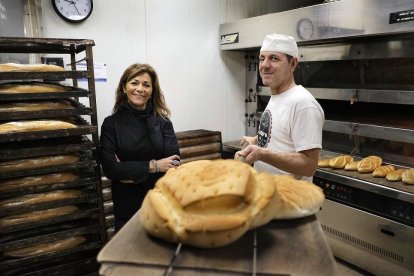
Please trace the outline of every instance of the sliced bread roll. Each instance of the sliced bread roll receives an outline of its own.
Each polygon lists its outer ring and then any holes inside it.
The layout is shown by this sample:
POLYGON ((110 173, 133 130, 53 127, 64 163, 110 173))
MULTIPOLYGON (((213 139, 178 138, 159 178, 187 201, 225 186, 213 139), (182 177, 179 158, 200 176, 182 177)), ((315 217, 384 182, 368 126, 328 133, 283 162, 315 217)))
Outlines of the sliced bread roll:
POLYGON ((347 163, 344 168, 345 170, 350 171, 357 171, 358 169, 358 167, 359 161, 353 161, 348 163, 347 163))
POLYGON ((375 177, 386 177, 386 175, 390 172, 395 170, 395 167, 392 165, 386 165, 379 167, 374 170, 372 174, 374 178, 375 177))
POLYGON ((380 167, 382 162, 382 158, 377 156, 369 156, 367 157, 362 159, 358 164, 358 172, 361 173, 372 173, 376 168, 380 167))
POLYGON ((392 171, 388 173, 387 172, 386 179, 389 181, 393 182, 397 181, 401 181, 402 179, 402 175, 405 170, 406 172, 406 169, 399 169, 392 171))
POLYGON ((354 160, 352 156, 348 155, 342 155, 331 159, 329 163, 329 166, 332 168, 339 169, 343 169, 346 165, 354 160))
POLYGON ((406 184, 414 185, 414 169, 408 169, 402 173, 402 182, 406 184))

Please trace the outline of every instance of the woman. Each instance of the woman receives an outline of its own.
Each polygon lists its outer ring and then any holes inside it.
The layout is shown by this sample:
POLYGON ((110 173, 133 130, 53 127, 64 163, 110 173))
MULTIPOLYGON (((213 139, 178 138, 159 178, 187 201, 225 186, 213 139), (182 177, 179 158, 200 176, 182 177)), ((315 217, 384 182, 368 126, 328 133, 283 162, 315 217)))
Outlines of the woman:
POLYGON ((114 206, 115 226, 115 231, 119 230, 134 214, 141 206, 143 200, 148 190, 154 187, 155 182, 169 169, 179 165, 179 149, 172 123, 168 118, 170 114, 160 87, 157 74, 149 64, 133 64, 126 69, 119 82, 116 92, 116 100, 112 114, 105 119, 102 125, 100 140, 100 149, 102 169, 106 177, 112 181, 112 197, 114 206))

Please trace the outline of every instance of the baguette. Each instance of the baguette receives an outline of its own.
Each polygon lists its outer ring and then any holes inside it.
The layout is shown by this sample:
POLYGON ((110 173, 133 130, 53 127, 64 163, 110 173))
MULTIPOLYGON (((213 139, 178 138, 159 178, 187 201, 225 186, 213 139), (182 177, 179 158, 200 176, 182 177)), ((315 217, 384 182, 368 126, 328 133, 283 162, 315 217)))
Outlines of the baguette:
POLYGON ((86 238, 82 236, 74 236, 76 237, 71 237, 55 241, 44 243, 29 246, 12 250, 6 251, 4 253, 5 256, 21 258, 26 257, 31 257, 50 253, 62 251, 75 247, 85 242, 86 238))
POLYGON ((402 182, 406 184, 414 185, 414 169, 409 169, 405 170, 402 174, 402 182))
POLYGON ((15 132, 20 132, 41 131, 50 130, 67 129, 76 128, 77 126, 71 123, 66 122, 58 120, 35 120, 33 121, 21 121, 11 122, 0 124, 0 134, 15 132))
POLYGON ((61 92, 65 92, 69 90, 69 87, 64 86, 59 84, 52 83, 38 82, 23 82, 19 83, 17 82, 14 82, 10 83, 6 83, 0 84, 0 94, 4 94, 27 93, 46 93, 61 92))
POLYGON ((0 192, 4 192, 14 190, 25 188, 45 185, 49 185, 57 183, 63 183, 73 181, 79 178, 79 175, 69 172, 64 172, 62 173, 57 173, 26 177, 2 181, 0 181, 0 192))
POLYGON ((9 216, 0 218, 0 227, 4 227, 23 223, 30 222, 47 219, 61 216, 73 213, 79 210, 79 208, 75 206, 69 206, 66 206, 48 209, 36 211, 33 212, 16 215, 9 216))
POLYGON ((374 170, 372 174, 374 178, 375 177, 386 177, 386 175, 390 172, 395 170, 395 167, 392 165, 386 165, 379 167, 374 170))
POLYGON ((67 155, 61 155, 47 156, 31 158, 23 159, 12 160, 10 161, 0 162, 0 173, 20 171, 21 170, 25 170, 42 168, 46 167, 59 165, 72 164, 78 162, 80 159, 79 155, 75 154, 67 155))
POLYGON ((23 207, 29 205, 43 203, 53 201, 63 200, 73 198, 78 196, 82 194, 82 192, 77 190, 71 190, 58 190, 46 193, 32 194, 25 195, 16 197, 9 199, 0 201, 0 208, 10 208, 23 207))
POLYGON ((66 70, 62 67, 54 65, 46 64, 24 64, 10 63, 6 63, 4 64, 0 64, 0 72, 51 72, 64 71, 66 70))
POLYGON ((175 169, 171 169, 161 178, 157 182, 154 189, 150 190, 144 199, 140 212, 140 218, 145 230, 151 235, 172 242, 180 242, 198 247, 211 248, 224 246, 236 240, 249 230, 265 224, 274 219, 282 219, 303 217, 313 214, 318 211, 324 199, 323 191, 314 184, 303 181, 299 181, 289 176, 272 176, 266 173, 259 173, 249 165, 239 161, 218 159, 220 160, 200 160, 187 163, 175 169))
POLYGON ((368 156, 360 161, 358 164, 358 172, 361 173, 372 173, 376 168, 380 167, 382 162, 382 158, 377 156, 368 156))
POLYGON ((353 161, 353 157, 349 155, 340 155, 342 156, 338 156, 330 160, 329 165, 332 168, 338 169, 342 169, 349 163, 353 161))
POLYGON ((386 177, 387 180, 393 182, 397 181, 401 181, 402 179, 402 175, 405 170, 406 172, 406 169, 398 169, 393 171, 392 171, 387 174, 386 177))
POLYGON ((14 103, 0 104, 0 112, 6 112, 27 111, 50 110, 55 109, 72 109, 74 108, 69 101, 59 101, 55 102, 22 102, 14 103))

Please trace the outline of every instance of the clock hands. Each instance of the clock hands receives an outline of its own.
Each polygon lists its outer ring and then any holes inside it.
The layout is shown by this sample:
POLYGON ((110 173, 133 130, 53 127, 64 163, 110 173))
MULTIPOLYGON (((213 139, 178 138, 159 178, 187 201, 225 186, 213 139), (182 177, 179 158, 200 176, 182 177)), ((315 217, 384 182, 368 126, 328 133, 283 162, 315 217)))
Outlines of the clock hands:
POLYGON ((70 3, 68 4, 72 4, 75 8, 78 14, 81 15, 76 6, 76 5, 75 1, 67 0, 63 0, 70 3))

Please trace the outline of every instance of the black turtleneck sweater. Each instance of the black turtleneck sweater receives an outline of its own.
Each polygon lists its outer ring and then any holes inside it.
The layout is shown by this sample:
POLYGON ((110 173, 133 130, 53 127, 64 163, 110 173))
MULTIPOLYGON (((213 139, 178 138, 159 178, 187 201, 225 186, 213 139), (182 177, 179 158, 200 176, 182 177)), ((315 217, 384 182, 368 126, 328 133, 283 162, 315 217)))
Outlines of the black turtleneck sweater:
POLYGON ((172 123, 169 119, 163 118, 155 114, 150 102, 147 104, 146 109, 141 111, 134 109, 126 102, 120 108, 116 113, 106 118, 103 123, 101 128, 100 145, 100 152, 102 168, 104 173, 107 178, 112 180, 112 197, 114 205, 114 213, 116 221, 124 223, 139 209, 148 190, 154 187, 155 183, 164 173, 149 174, 149 161, 153 159, 161 159, 175 154, 179 155, 179 149, 172 123), (120 182, 119 180, 133 180, 134 184, 128 184, 120 182), (117 156, 120 161, 117 161, 117 156))

